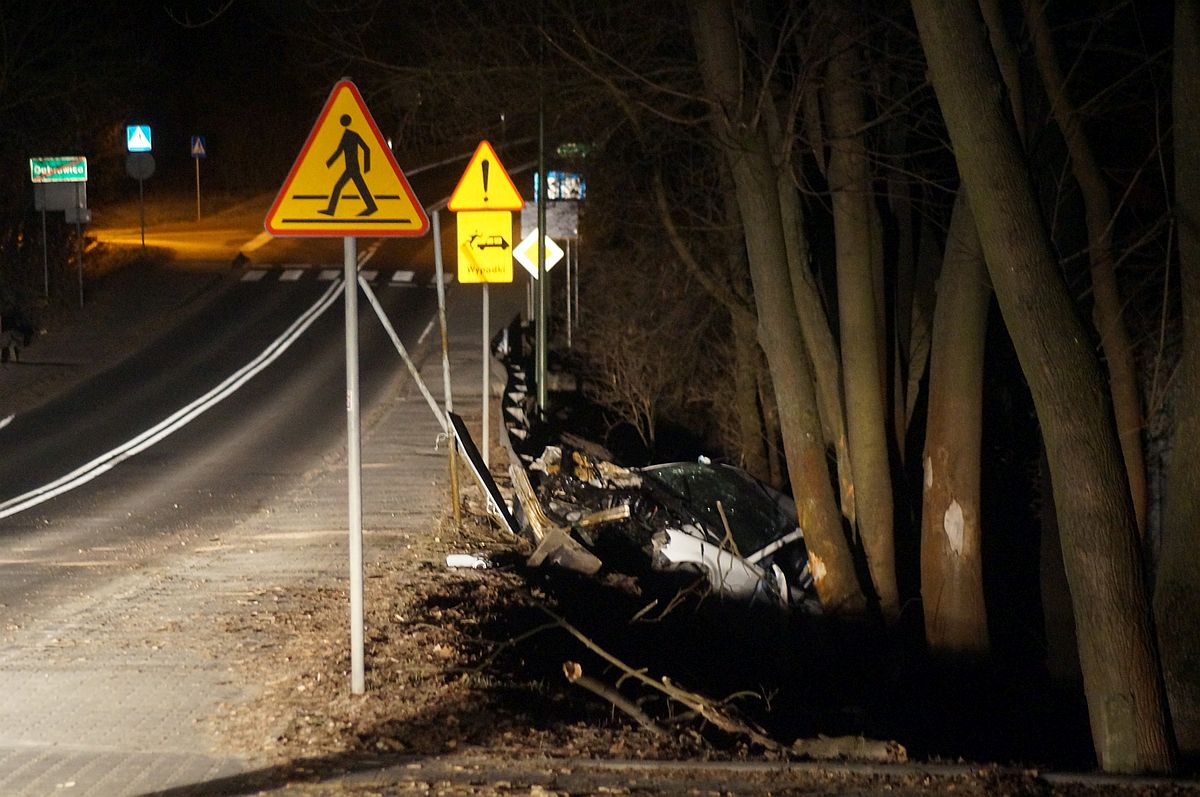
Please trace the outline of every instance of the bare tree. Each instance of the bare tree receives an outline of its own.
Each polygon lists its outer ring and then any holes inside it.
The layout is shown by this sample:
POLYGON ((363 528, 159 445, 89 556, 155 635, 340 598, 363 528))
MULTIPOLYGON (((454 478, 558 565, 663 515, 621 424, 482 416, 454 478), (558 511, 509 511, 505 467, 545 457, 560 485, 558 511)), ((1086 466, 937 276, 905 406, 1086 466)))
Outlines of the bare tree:
POLYGON ((781 428, 794 493, 806 534, 816 586, 823 605, 831 612, 860 613, 864 602, 832 492, 811 365, 803 344, 803 335, 794 304, 778 189, 778 173, 773 163, 766 132, 756 114, 755 94, 742 91, 742 52, 729 6, 721 0, 697 0, 691 4, 692 28, 701 72, 713 106, 713 121, 718 147, 730 168, 742 220, 759 318, 758 336, 768 361, 778 401, 781 428))
POLYGON ((1165 703, 1137 542, 1136 524, 1106 386, 1098 364, 1059 273, 976 0, 913 0, 912 5, 932 80, 954 148, 962 180, 974 212, 980 240, 999 303, 1030 387, 1045 437, 1080 645, 1080 656, 1094 743, 1101 765, 1108 771, 1168 771, 1173 764, 1165 703))

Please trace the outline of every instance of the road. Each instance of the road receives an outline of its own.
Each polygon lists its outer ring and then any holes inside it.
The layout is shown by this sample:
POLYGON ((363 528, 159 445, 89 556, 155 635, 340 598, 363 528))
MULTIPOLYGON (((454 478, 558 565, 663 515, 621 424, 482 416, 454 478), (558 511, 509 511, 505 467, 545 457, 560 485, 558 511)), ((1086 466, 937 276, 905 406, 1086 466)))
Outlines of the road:
MULTIPOLYGON (((172 251, 175 268, 213 271, 221 280, 181 322, 125 360, 36 409, 16 415, 0 432, 0 610, 11 623, 60 596, 94 588, 109 573, 136 566, 185 534, 197 537, 225 528, 271 501, 278 491, 345 444, 345 346, 341 277, 342 239, 273 239, 260 232, 268 195, 204 221, 157 225, 146 230, 146 245, 172 251)), ((434 342, 428 334, 436 309, 432 235, 418 240, 360 240, 361 269, 408 349, 434 342)), ((365 415, 404 372, 402 363, 367 302, 360 298, 361 404, 365 415)), ((416 194, 431 206, 450 191, 462 163, 449 163, 412 179, 416 194)), ((142 231, 109 227, 94 231, 106 243, 136 244, 142 231)))

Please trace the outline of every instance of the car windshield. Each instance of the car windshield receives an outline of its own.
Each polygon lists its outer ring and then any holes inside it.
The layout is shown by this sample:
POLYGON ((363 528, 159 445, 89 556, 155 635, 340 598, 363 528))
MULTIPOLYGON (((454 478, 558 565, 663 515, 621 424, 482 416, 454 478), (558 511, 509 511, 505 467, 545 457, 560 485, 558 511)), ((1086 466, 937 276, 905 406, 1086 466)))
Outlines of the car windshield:
POLYGON ((720 536, 724 537, 723 524, 716 505, 719 500, 729 524, 731 535, 739 553, 744 556, 755 553, 796 527, 796 523, 763 487, 746 474, 732 468, 694 463, 679 463, 648 468, 643 471, 665 485, 676 494, 720 536))

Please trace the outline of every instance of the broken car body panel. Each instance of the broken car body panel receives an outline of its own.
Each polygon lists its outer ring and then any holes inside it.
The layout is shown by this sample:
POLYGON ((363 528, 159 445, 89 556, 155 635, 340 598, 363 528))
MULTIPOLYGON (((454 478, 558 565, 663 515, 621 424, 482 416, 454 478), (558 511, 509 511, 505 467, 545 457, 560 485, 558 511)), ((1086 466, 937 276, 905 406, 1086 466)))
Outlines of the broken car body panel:
POLYGON ((568 449, 568 454, 559 446, 548 446, 529 469, 541 475, 538 493, 543 510, 604 561, 626 561, 631 551, 638 551, 652 570, 661 572, 692 571, 703 575, 714 593, 730 599, 786 606, 815 607, 803 538, 791 499, 732 466, 698 462, 671 463, 639 469, 626 469, 608 462, 594 462, 581 451, 568 449))

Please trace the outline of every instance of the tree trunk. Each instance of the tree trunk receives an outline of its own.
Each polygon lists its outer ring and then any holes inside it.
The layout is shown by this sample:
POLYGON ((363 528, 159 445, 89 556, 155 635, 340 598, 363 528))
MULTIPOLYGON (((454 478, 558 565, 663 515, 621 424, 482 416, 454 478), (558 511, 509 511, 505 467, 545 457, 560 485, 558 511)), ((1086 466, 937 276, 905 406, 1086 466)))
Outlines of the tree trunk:
MULTIPOLYGON (((927 644, 938 653, 967 658, 983 657, 989 650, 989 640, 982 580, 982 540, 980 487, 982 423, 982 387, 990 287, 973 214, 965 193, 960 189, 952 214, 935 305, 924 464, 925 473, 922 519, 921 574, 927 644)), ((997 0, 983 0, 980 4, 1018 128, 1023 130, 1018 62, 997 0)))
POLYGON ((759 403, 762 409, 767 450, 768 470, 770 477, 769 483, 777 489, 782 490, 787 479, 780 449, 780 428, 778 407, 768 365, 761 346, 756 346, 757 378, 759 403))
POLYGON ((1176 0, 1174 41, 1173 94, 1175 178, 1175 215, 1177 222, 1182 289, 1183 343, 1173 406, 1175 421, 1167 478, 1167 497, 1155 596, 1155 606, 1166 682, 1175 732, 1181 751, 1190 757, 1200 757, 1200 466, 1200 348, 1200 4, 1195 0, 1176 0))
MULTIPOLYGON (((779 172, 778 179, 779 201, 793 298, 803 334, 805 347, 813 367, 818 404, 826 443, 835 450, 841 512, 852 526, 856 523, 854 479, 849 454, 841 382, 841 368, 834 336, 812 272, 811 253, 804 230, 804 213, 789 161, 785 161, 786 169, 779 172)), ((790 145, 783 133, 776 108, 771 104, 764 109, 768 138, 773 152, 786 152, 790 145)))
POLYGON ((740 53, 729 5, 721 0, 695 0, 691 7, 693 32, 702 78, 713 101, 718 143, 730 166, 743 223, 759 319, 758 336, 767 357, 778 402, 781 428, 792 486, 809 553, 814 582, 823 607, 831 613, 861 614, 864 603, 832 490, 812 375, 791 293, 775 170, 772 164, 765 132, 741 112, 740 53))
POLYGON ((850 459, 855 478, 855 501, 858 524, 870 572, 884 618, 890 623, 900 615, 893 531, 893 501, 886 426, 885 389, 881 374, 883 359, 880 348, 879 311, 883 297, 877 293, 870 174, 862 134, 865 121, 862 80, 856 42, 847 34, 836 35, 827 75, 827 110, 831 150, 829 171, 835 233, 839 320, 850 459))
POLYGON ((1107 390, 1098 364, 1059 272, 990 46, 976 0, 911 0, 931 79, 954 147, 962 181, 975 214, 980 241, 999 303, 1032 393, 1045 438, 1080 644, 1080 657, 1095 749, 1105 771, 1168 771, 1174 762, 1166 724, 1165 703, 1138 548, 1136 525, 1107 390))
POLYGON ((985 656, 989 646, 982 580, 980 508, 980 464, 982 425, 982 388, 989 293, 983 256, 967 196, 960 192, 952 214, 934 314, 925 451, 921 551, 921 587, 927 643, 936 653, 969 658, 985 656))
POLYGON ((1146 535, 1147 483, 1142 438, 1143 419, 1132 347, 1122 316, 1122 303, 1117 283, 1112 248, 1113 213, 1108 189, 1075 109, 1066 92, 1065 79, 1058 64, 1053 41, 1042 7, 1042 0, 1022 0, 1026 20, 1030 30, 1039 71, 1051 103, 1054 116, 1067 145, 1072 171, 1081 190, 1084 203, 1094 299, 1093 315, 1107 364, 1115 416, 1139 533, 1146 535))
MULTIPOLYGON (((896 223, 895 286, 893 292, 893 324, 895 331, 892 349, 893 368, 891 377, 893 388, 891 407, 895 443, 902 466, 907 458, 908 403, 910 395, 919 391, 919 380, 925 366, 924 358, 919 362, 913 362, 912 323, 916 315, 914 311, 914 287, 917 262, 913 224, 912 202, 907 183, 894 174, 887 178, 888 204, 896 223), (915 385, 912 376, 916 376, 915 385)), ((895 135, 902 140, 888 147, 893 158, 903 152, 902 136, 895 135)))
POLYGON ((736 361, 734 365, 735 371, 735 402, 738 424, 738 439, 740 459, 743 467, 757 479, 768 483, 771 477, 765 446, 764 424, 758 403, 758 388, 756 372, 758 346, 753 326, 734 318, 732 325, 736 361))

